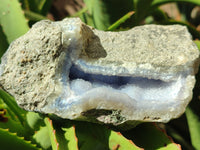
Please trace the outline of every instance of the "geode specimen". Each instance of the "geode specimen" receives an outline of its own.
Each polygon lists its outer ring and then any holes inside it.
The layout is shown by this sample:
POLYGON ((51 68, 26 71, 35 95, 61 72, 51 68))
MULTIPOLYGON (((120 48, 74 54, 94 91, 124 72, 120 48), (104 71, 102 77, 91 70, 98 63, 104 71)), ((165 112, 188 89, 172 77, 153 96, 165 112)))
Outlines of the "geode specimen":
POLYGON ((198 49, 191 39, 191 36, 185 26, 175 25, 168 26, 154 25, 146 25, 133 28, 127 31, 115 32, 106 32, 93 29, 83 23, 77 18, 69 18, 59 22, 41 21, 37 23, 23 36, 14 41, 10 46, 2 58, 2 62, 0 68, 0 84, 5 90, 15 97, 18 104, 23 108, 30 111, 35 111, 45 113, 52 113, 63 118, 86 120, 118 125, 126 122, 137 121, 147 121, 166 122, 173 118, 177 118, 184 112, 187 105, 192 97, 192 92, 195 82, 194 76, 198 69, 199 61, 199 53, 198 49))

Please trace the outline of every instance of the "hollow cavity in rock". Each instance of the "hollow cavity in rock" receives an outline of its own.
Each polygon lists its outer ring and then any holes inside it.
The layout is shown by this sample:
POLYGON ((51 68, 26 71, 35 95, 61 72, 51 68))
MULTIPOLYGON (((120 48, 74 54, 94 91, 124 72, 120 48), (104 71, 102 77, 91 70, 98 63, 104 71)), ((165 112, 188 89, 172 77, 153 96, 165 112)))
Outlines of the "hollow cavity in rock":
POLYGON ((15 97, 18 104, 23 108, 27 110, 45 113, 53 113, 63 118, 76 119, 113 124, 118 125, 125 123, 133 124, 136 121, 150 121, 165 122, 178 117, 184 112, 187 105, 192 98, 192 92, 195 82, 194 74, 198 72, 199 58, 199 53, 198 49, 191 39, 191 36, 185 27, 178 25, 169 26, 151 25, 146 25, 133 28, 128 31, 112 32, 106 32, 97 30, 90 27, 81 22, 78 18, 68 18, 60 22, 43 21, 36 23, 28 33, 13 42, 2 58, 2 62, 0 68, 0 83, 3 88, 15 97))

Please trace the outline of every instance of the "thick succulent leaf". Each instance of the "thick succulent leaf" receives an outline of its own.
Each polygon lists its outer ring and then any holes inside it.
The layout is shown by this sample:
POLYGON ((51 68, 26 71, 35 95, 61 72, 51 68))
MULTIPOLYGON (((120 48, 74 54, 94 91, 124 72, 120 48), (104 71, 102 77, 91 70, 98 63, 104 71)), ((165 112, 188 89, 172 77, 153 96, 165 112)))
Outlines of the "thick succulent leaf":
POLYGON ((87 14, 88 9, 89 8, 85 7, 83 8, 72 16, 70 17, 79 17, 82 21, 83 22, 86 24, 94 27, 94 23, 92 19, 92 17, 88 12, 87 14))
POLYGON ((24 11, 25 13, 26 18, 27 18, 32 21, 38 21, 48 19, 46 17, 34 12, 27 10, 29 11, 26 10, 24 11))
POLYGON ((194 112, 190 107, 187 107, 186 111, 186 115, 188 123, 190 133, 192 145, 197 149, 200 149, 200 119, 199 115, 194 112))
POLYGON ((121 18, 114 23, 109 27, 108 28, 109 31, 112 31, 116 29, 117 28, 128 19, 134 14, 134 11, 130 11, 132 12, 129 12, 121 18))
POLYGON ((34 12, 39 13, 43 15, 46 15, 49 10, 51 6, 52 0, 29 0, 28 3, 30 10, 34 12))
POLYGON ((105 30, 112 24, 127 13, 133 10, 133 1, 131 0, 125 0, 127 1, 121 0, 109 0, 111 1, 103 0, 102 1, 96 0, 84 0, 89 12, 92 16, 94 24, 94 27, 101 30, 105 30))
POLYGON ((158 6, 162 5, 166 3, 175 2, 185 2, 194 4, 199 5, 200 5, 200 1, 194 0, 134 0, 135 11, 136 13, 132 16, 134 16, 133 19, 134 21, 133 25, 136 26, 134 25, 139 25, 145 18, 146 17, 152 14, 158 7, 158 6))
POLYGON ((56 131, 55 135, 58 143, 59 143, 59 149, 62 150, 69 150, 67 149, 72 150, 70 149, 74 150, 78 150, 78 142, 75 132, 75 128, 72 124, 73 121, 68 120, 64 119, 60 119, 50 116, 55 119, 53 123, 53 127, 54 127, 56 131))
POLYGON ((0 43, 0 59, 8 47, 8 43, 6 39, 6 37, 3 32, 1 25, 0 28, 0 40, 1 38, 0 43))
POLYGON ((24 6, 27 11, 30 10, 36 13, 43 14, 41 15, 46 15, 50 8, 52 3, 52 0, 23 0, 25 4, 25 6, 24 6), (28 2, 25 2, 26 1, 28 2))
POLYGON ((1 129, 0 127, 0 148, 3 150, 15 150, 13 149, 18 150, 39 150, 39 148, 35 147, 37 146, 30 143, 32 142, 24 140, 24 138, 20 137, 18 137, 15 133, 11 133, 6 129, 1 129))
POLYGON ((199 110, 200 104, 200 95, 199 91, 200 87, 200 70, 196 76, 196 84, 194 89, 193 90, 193 98, 191 102, 187 108, 186 111, 186 116, 190 133, 190 137, 192 145, 197 149, 200 149, 200 141, 199 143, 200 135, 200 108, 199 110))
POLYGON ((105 150, 109 149, 109 136, 111 131, 107 129, 101 125, 91 123, 83 122, 84 123, 80 122, 75 125, 76 127, 76 133, 78 140, 78 142, 80 150, 91 150, 89 149, 96 150, 105 150))
POLYGON ((93 16, 87 13, 84 13, 80 16, 79 16, 82 21, 86 24, 90 26, 95 27, 94 22, 92 17, 93 16))
POLYGON ((40 7, 41 9, 41 14, 46 16, 49 11, 50 7, 51 8, 53 0, 43 0, 46 1, 42 3, 42 7, 40 7))
POLYGON ((150 150, 155 150, 157 149, 162 150, 181 150, 180 145, 177 144, 173 142, 171 138, 166 135, 165 131, 158 128, 155 124, 149 123, 143 123, 131 130, 124 132, 124 136, 125 135, 129 138, 138 146, 142 148, 150 150))
MULTIPOLYGON (((31 137, 34 132, 29 126, 27 123, 26 118, 26 112, 17 106, 17 105, 13 98, 6 93, 4 92, 7 95, 4 95, 4 99, 6 99, 6 101, 8 103, 3 103, 5 100, 4 101, 0 98, 0 110, 5 110, 3 114, 0 117, 5 118, 7 118, 2 121, 0 121, 0 128, 9 129, 10 132, 17 133, 17 135, 25 137, 28 139, 31 139, 31 137)), ((1 97, 1 95, 3 91, 0 91, 0 95, 1 97)))
POLYGON ((4 91, 0 89, 0 97, 4 102, 12 111, 23 125, 24 125, 26 121, 25 119, 26 111, 25 111, 20 108, 19 107, 15 101, 13 97, 12 97, 4 91))
POLYGON ((27 21, 25 18, 19 2, 17 1, 19 0, 0 0, 0 23, 9 43, 10 43, 14 40, 20 36, 24 34, 28 31, 29 27, 28 26, 27 21))
POLYGON ((70 17, 80 17, 89 10, 88 9, 87 7, 84 7, 77 12, 70 17))
POLYGON ((160 22, 164 21, 168 21, 169 18, 168 18, 167 14, 163 11, 161 9, 157 8, 158 9, 153 9, 152 13, 151 14, 155 22, 159 23, 160 22))
POLYGON ((75 126, 72 126, 68 128, 63 128, 61 129, 65 132, 64 136, 67 141, 67 146, 69 150, 72 150, 70 149, 74 150, 78 150, 78 140, 76 136, 75 130, 75 126))
POLYGON ((49 134, 48 128, 45 126, 43 127, 42 127, 34 134, 33 138, 37 143, 38 144, 43 148, 41 149, 47 149, 51 147, 51 140, 49 134))
POLYGON ((6 111, 6 115, 8 115, 10 119, 14 120, 15 121, 19 121, 15 114, 13 112, 4 102, 0 97, 0 109, 5 109, 6 111))
POLYGON ((3 109, 0 108, 0 128, 9 129, 10 132, 17 133, 18 136, 25 136, 26 134, 26 132, 24 128, 21 123, 13 120, 11 118, 7 112, 7 110, 5 108, 3 109))
POLYGON ((28 112, 26 116, 27 122, 30 127, 35 130, 38 130, 40 127, 45 125, 44 122, 43 117, 38 113, 32 112, 28 112))
MULTIPOLYGON (((200 91, 199 93, 200 85, 200 71, 196 74, 196 82, 195 86, 193 90, 193 98, 189 105, 186 109, 186 116, 189 129, 190 133, 190 137, 192 145, 197 149, 200 149, 200 117, 200 91)), ((198 46, 199 41, 197 39, 196 43, 198 46)), ((200 68, 198 69, 200 70, 200 68)))
POLYGON ((1 103, 0 106, 0 124, 3 122, 4 123, 8 121, 8 117, 6 116, 7 110, 1 106, 3 105, 1 103))
POLYGON ((145 18, 146 17, 149 15, 150 15, 151 9, 151 4, 153 0, 134 0, 135 5, 134 3, 135 9, 135 14, 133 16, 133 25, 135 26, 140 24, 145 18))
POLYGON ((109 148, 112 150, 139 150, 142 148, 137 147, 131 140, 127 140, 120 132, 111 131, 109 138, 109 148))
POLYGON ((30 2, 30 6, 36 7, 34 8, 40 12, 44 6, 44 5, 46 2, 46 0, 31 0, 33 1, 28 1, 30 2))
MULTIPOLYGON (((54 127, 56 130, 55 136, 56 138, 58 144, 59 142, 59 148, 58 146, 59 150, 64 150, 62 149, 67 150, 69 149, 68 146, 68 142, 66 138, 65 137, 65 132, 60 125, 56 125, 57 123, 58 122, 54 122, 55 124, 54 123, 54 127)), ((73 140, 73 137, 70 139, 73 140)))
POLYGON ((55 150, 59 150, 60 148, 59 149, 59 144, 57 140, 56 133, 56 131, 53 126, 52 120, 46 117, 44 120, 45 123, 47 127, 49 135, 51 141, 52 149, 55 150))
POLYGON ((106 128, 103 126, 98 124, 88 123, 84 122, 86 123, 79 122, 79 123, 75 125, 76 130, 76 134, 78 138, 78 141, 80 150, 86 150, 90 149, 95 150, 100 150, 104 149, 105 150, 109 149, 118 150, 116 149, 123 150, 136 150, 141 149, 135 145, 132 141, 130 141, 124 137, 119 133, 106 128))

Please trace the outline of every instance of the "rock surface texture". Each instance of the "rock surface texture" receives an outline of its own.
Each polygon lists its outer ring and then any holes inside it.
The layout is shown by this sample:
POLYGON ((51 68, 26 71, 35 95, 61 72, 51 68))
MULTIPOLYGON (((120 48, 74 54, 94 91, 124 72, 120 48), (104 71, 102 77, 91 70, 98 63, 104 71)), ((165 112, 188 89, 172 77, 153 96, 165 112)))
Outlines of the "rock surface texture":
POLYGON ((198 69, 199 61, 199 53, 198 49, 191 39, 191 36, 185 26, 175 25, 168 26, 152 25, 146 25, 133 28, 127 31, 115 32, 106 32, 93 29, 83 23, 77 18, 69 18, 59 22, 41 21, 37 23, 23 36, 14 41, 10 46, 2 58, 0 69, 0 84, 5 90, 15 97, 16 101, 21 107, 27 110, 55 114, 63 118, 84 120, 108 124, 119 125, 125 123, 132 123, 136 121, 142 121, 165 122, 178 117, 184 112, 187 105, 192 98, 192 92, 195 82, 194 76, 198 69))

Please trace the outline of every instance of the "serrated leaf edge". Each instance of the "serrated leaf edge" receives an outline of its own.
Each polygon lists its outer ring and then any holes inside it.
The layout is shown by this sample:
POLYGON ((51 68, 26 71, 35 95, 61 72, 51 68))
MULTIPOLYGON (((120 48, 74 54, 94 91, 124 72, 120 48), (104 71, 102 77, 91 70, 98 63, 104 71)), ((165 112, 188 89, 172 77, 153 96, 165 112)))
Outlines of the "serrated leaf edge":
POLYGON ((17 133, 10 132, 9 129, 5 129, 1 128, 0 129, 1 130, 8 133, 9 134, 13 136, 17 136, 15 137, 19 139, 19 140, 23 140, 25 143, 29 144, 34 147, 38 149, 39 150, 43 150, 41 148, 37 147, 37 145, 32 143, 31 141, 25 140, 25 138, 23 137, 18 136, 17 133))
POLYGON ((75 125, 72 126, 74 134, 75 137, 74 137, 77 144, 76 145, 76 150, 79 150, 78 145, 78 139, 76 135, 76 130, 75 132, 76 128, 75 130, 75 125))
POLYGON ((53 127, 53 124, 51 119, 47 118, 45 118, 44 121, 49 131, 52 131, 51 133, 49 132, 50 140, 51 138, 52 149, 55 150, 59 150, 59 144, 56 137, 56 131, 53 127), (55 148, 53 142, 55 142, 56 146, 55 148))

